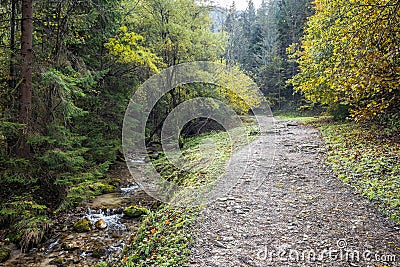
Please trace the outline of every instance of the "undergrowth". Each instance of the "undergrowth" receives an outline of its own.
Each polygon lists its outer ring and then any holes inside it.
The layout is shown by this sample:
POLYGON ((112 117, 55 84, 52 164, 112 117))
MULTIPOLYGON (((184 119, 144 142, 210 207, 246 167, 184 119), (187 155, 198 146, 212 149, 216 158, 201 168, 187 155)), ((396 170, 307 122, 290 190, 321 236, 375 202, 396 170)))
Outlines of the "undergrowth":
POLYGON ((400 221, 400 144, 398 139, 393 134, 389 135, 381 130, 378 126, 370 125, 362 125, 348 122, 346 123, 334 124, 330 122, 328 123, 318 123, 317 125, 321 131, 328 149, 327 163, 331 165, 333 169, 340 179, 356 188, 360 192, 370 200, 391 219, 399 223, 400 221))

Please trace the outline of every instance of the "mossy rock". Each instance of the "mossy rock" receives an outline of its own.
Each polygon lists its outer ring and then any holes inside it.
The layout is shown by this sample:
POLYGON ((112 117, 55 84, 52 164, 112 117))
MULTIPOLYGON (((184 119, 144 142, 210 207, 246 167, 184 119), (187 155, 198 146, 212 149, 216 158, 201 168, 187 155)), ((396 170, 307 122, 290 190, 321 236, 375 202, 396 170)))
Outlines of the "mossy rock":
POLYGON ((63 258, 59 257, 61 258, 56 258, 50 261, 49 264, 59 266, 64 266, 64 262, 65 263, 63 258))
POLYGON ((0 263, 2 263, 8 260, 10 256, 11 252, 11 248, 10 248, 6 246, 0 246, 0 263))
POLYGON ((115 186, 109 184, 105 184, 100 182, 99 182, 89 185, 89 188, 93 191, 95 195, 106 194, 116 192, 117 190, 115 186))
POLYGON ((138 218, 144 215, 145 215, 149 214, 149 210, 143 207, 131 206, 129 207, 127 207, 123 212, 124 215, 130 218, 138 218))
POLYGON ((85 218, 83 218, 74 223, 73 227, 76 232, 81 232, 79 233, 85 232, 89 232, 91 229, 93 225, 93 224, 89 219, 85 218))
POLYGON ((115 186, 108 184, 102 184, 104 185, 100 188, 102 193, 105 194, 117 192, 115 191, 117 190, 115 186))

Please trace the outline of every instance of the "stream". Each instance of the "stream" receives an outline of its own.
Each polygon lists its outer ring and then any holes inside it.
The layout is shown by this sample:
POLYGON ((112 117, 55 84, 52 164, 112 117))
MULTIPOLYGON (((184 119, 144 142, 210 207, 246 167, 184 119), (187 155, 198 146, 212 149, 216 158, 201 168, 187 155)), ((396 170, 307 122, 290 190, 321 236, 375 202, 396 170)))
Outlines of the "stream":
POLYGON ((28 253, 22 253, 19 249, 15 247, 11 254, 10 259, 4 263, 0 264, 0 266, 30 266, 34 267, 57 266, 92 266, 96 263, 120 256, 123 250, 126 241, 137 228, 139 221, 135 219, 128 218, 123 214, 123 210, 128 206, 135 205, 150 207, 154 204, 154 200, 147 195, 133 180, 124 163, 112 170, 111 174, 113 178, 119 178, 122 185, 117 192, 98 196, 88 201, 68 214, 63 214, 56 219, 51 231, 52 233, 51 238, 39 247, 31 249, 28 253), (78 233, 73 228, 73 224, 83 218, 88 219, 93 225, 89 232, 78 233))

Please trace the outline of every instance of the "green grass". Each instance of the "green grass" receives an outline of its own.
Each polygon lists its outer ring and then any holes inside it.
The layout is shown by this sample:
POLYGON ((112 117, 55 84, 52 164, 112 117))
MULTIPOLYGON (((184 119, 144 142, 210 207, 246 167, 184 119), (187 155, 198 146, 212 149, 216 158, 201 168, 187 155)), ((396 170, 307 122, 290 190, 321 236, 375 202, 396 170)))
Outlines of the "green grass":
MULTIPOLYGON (((190 234, 190 227, 197 213, 197 209, 179 208, 174 208, 163 204, 161 207, 145 216, 137 232, 131 238, 122 258, 115 261, 108 266, 132 266, 138 267, 159 266, 183 266, 187 263, 190 252, 189 246, 194 242, 190 234)), ((98 265, 101 266, 106 266, 108 265, 98 265)))
POLYGON ((297 121, 303 123, 308 123, 317 121, 327 117, 315 117, 305 116, 301 116, 294 114, 280 114, 276 116, 275 117, 275 118, 280 120, 287 121, 297 121))
MULTIPOLYGON (((155 266, 160 267, 187 266, 188 260, 190 253, 190 245, 194 242, 191 234, 194 220, 198 214, 200 208, 184 208, 173 207, 163 203, 160 207, 150 211, 148 215, 144 216, 142 221, 136 233, 133 233, 131 240, 128 240, 128 245, 121 258, 116 259, 109 263, 101 262, 96 266, 124 266, 147 267, 155 266)), ((225 166, 233 152, 247 144, 247 140, 242 140, 231 145, 228 133, 224 132, 214 132, 187 139, 182 150, 183 159, 187 161, 184 167, 189 168, 191 172, 183 171, 175 166, 166 159, 165 155, 161 154, 160 158, 153 161, 153 164, 164 179, 171 181, 183 186, 199 186, 209 183, 224 173, 225 166), (204 143, 209 143, 211 142, 215 144, 214 148, 204 154, 204 143), (210 151, 212 151, 214 156, 212 162, 207 162, 210 158, 210 151), (200 164, 201 168, 197 168, 200 164)), ((253 141, 258 137, 259 130, 252 120, 246 119, 244 124, 246 128, 246 132, 249 142, 253 141)))
POLYGON ((400 143, 384 133, 378 126, 370 125, 363 125, 352 123, 316 123, 322 134, 328 149, 327 163, 331 165, 333 169, 340 179, 356 188, 362 194, 370 200, 390 218, 397 222, 400 222, 400 143))

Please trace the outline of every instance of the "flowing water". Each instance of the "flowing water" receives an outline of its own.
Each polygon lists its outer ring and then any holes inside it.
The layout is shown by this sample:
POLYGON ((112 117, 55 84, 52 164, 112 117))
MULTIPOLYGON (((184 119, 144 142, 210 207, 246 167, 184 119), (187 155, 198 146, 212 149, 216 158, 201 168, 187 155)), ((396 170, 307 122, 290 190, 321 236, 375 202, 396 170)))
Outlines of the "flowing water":
MULTIPOLYGON (((82 207, 78 208, 70 214, 65 214, 56 220, 52 230, 52 237, 39 248, 35 248, 27 253, 22 253, 17 249, 13 250, 11 258, 0 266, 33 266, 37 267, 52 266, 91 266, 101 261, 105 261, 114 257, 118 257, 122 252, 128 238, 136 231, 139 221, 127 218, 122 214, 125 207, 132 205, 140 205, 150 207, 154 201, 133 181, 126 167, 121 167, 114 175, 121 179, 123 186, 120 187, 119 192, 102 195, 95 198, 89 201, 82 207), (73 223, 84 218, 89 219, 93 226, 90 232, 82 233, 78 233, 73 230, 73 223), (102 227, 96 227, 100 220, 102 227)), ((138 159, 137 161, 143 162, 145 159, 138 159)))

